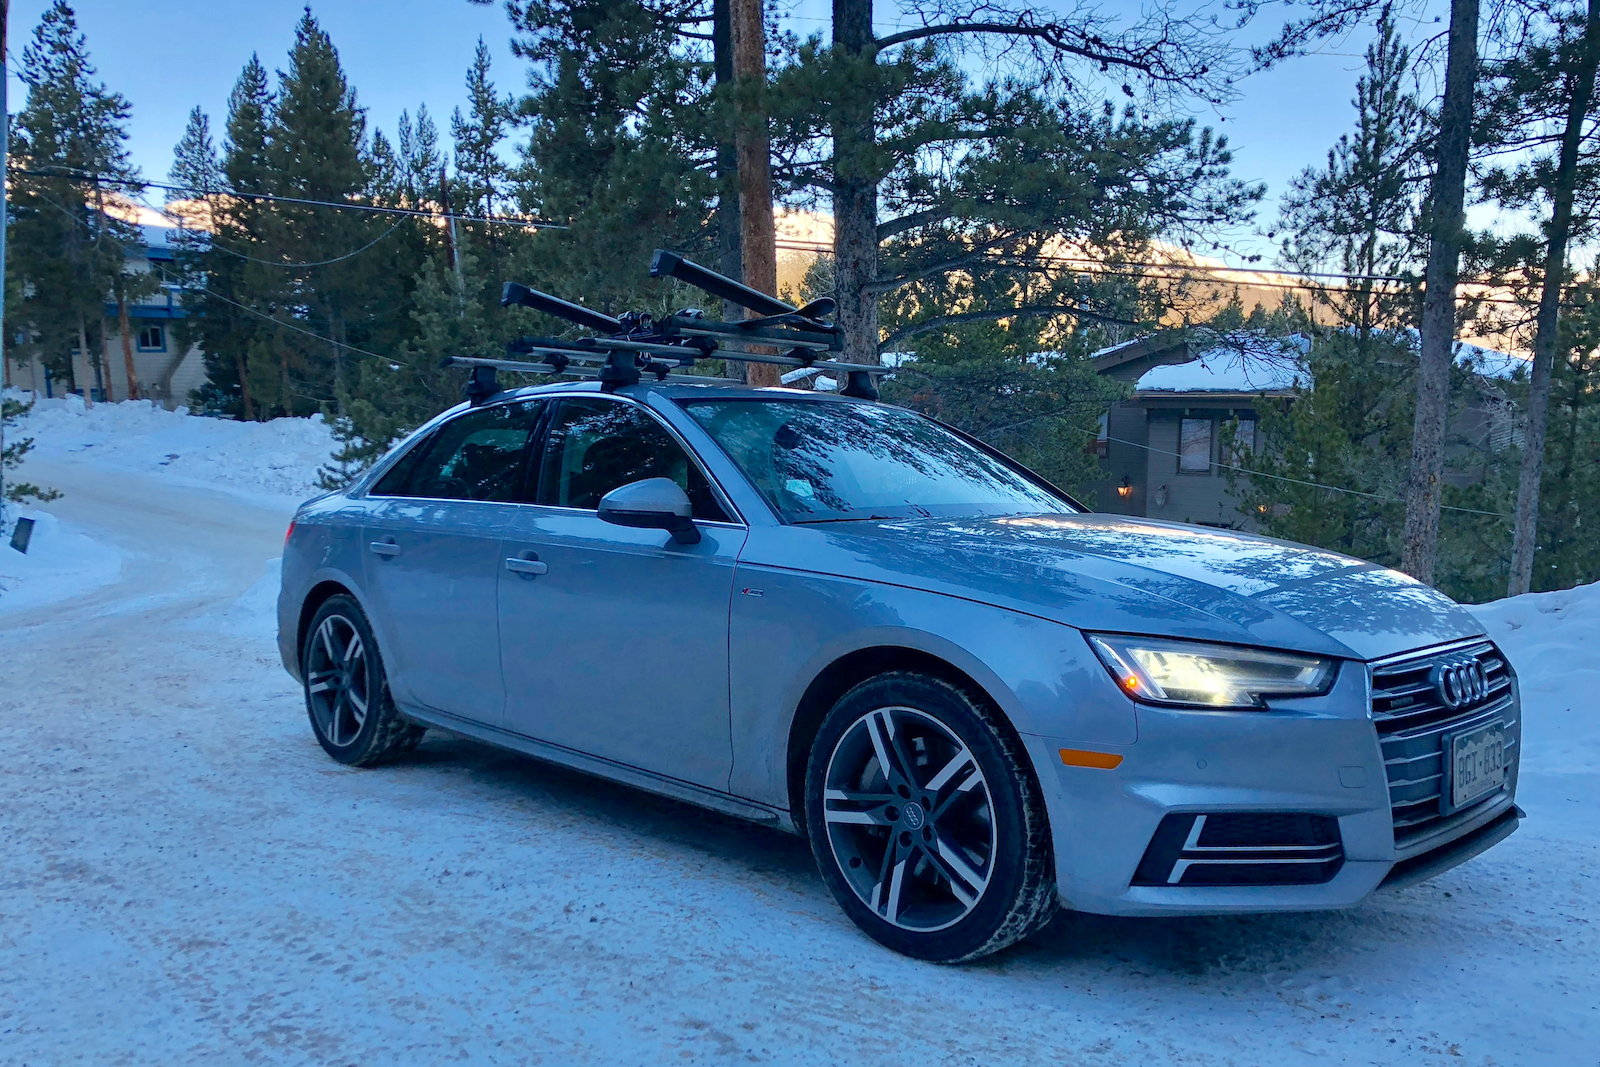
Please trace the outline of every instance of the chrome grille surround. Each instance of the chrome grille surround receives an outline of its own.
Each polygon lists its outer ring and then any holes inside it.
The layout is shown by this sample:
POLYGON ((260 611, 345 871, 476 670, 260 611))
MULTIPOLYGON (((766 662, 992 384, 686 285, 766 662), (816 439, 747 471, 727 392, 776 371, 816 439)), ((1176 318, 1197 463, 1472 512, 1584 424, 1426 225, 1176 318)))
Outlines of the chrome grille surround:
POLYGON ((1452 830, 1478 821, 1497 800, 1509 803, 1508 793, 1514 781, 1520 731, 1520 711, 1514 674, 1504 654, 1487 638, 1478 638, 1370 663, 1371 713, 1385 765, 1397 853, 1406 853, 1430 839, 1447 835, 1452 830), (1448 816, 1441 811, 1444 760, 1443 735, 1499 720, 1506 725, 1507 786, 1448 816), (1486 692, 1451 708, 1435 684, 1442 669, 1469 658, 1479 664, 1487 681, 1486 692))

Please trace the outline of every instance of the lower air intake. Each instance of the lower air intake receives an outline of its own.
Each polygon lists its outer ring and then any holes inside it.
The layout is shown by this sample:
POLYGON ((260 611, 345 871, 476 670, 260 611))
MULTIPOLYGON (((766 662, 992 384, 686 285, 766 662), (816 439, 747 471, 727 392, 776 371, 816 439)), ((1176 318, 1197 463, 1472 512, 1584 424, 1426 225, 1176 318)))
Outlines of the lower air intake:
POLYGON ((1342 866, 1344 858, 1337 818, 1304 813, 1229 812, 1170 814, 1163 818, 1132 880, 1134 886, 1239 886, 1320 884, 1331 880, 1342 866))

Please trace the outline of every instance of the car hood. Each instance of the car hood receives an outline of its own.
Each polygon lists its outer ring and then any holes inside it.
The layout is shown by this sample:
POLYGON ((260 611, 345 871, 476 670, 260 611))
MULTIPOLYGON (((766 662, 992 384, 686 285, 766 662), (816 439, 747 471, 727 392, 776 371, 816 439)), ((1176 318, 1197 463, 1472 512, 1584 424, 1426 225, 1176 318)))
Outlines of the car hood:
POLYGON ((851 576, 957 596, 1030 613, 1080 628, 1256 644, 1367 660, 1484 633, 1475 618, 1443 594, 1398 572, 1332 552, 1238 532, 1122 516, 1087 514, 947 519, 876 520, 782 527, 751 536, 744 562, 851 576))

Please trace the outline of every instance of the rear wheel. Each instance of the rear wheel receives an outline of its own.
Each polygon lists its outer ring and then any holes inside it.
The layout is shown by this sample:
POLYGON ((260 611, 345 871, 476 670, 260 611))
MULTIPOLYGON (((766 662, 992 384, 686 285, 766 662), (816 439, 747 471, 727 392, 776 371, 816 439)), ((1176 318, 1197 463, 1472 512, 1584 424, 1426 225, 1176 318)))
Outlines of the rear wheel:
POLYGON ((334 596, 321 605, 308 628, 301 659, 307 710, 315 735, 327 754, 339 762, 364 767, 394 759, 416 747, 426 730, 403 719, 392 702, 378 648, 369 625, 358 604, 348 596, 334 596))
POLYGON ((1019 744, 986 705, 961 688, 934 676, 891 672, 855 686, 828 714, 814 744, 808 767, 805 814, 812 848, 826 883, 843 908, 864 931, 887 946, 908 955, 939 962, 961 962, 997 952, 1045 925, 1057 907, 1052 859, 1042 799, 1019 744))

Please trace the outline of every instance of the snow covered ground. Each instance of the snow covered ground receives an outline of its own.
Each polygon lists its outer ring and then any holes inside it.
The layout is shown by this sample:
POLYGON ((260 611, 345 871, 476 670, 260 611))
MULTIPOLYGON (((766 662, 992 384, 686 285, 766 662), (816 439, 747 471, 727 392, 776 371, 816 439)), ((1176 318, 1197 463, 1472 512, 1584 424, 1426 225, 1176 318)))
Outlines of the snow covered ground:
POLYGON ((430 736, 410 762, 376 771, 346 770, 325 758, 306 726, 298 691, 276 660, 271 609, 289 485, 307 486, 319 458, 280 468, 257 464, 238 424, 153 416, 137 441, 88 424, 106 406, 32 426, 41 447, 26 476, 67 494, 42 508, 117 557, 118 573, 84 592, 0 615, 0 1064, 657 1063, 1212 1065, 1347 1064, 1590 1065, 1600 1062, 1600 908, 1594 889, 1600 865, 1600 587, 1522 598, 1477 609, 1520 671, 1526 699, 1521 831, 1489 853, 1429 883, 1333 914, 1151 921, 1065 915, 1027 945, 976 965, 943 969, 894 956, 860 935, 830 900, 799 840, 451 738, 430 736), (190 465, 149 463, 181 441, 198 442, 190 465), (239 455, 243 474, 205 456, 239 455))

